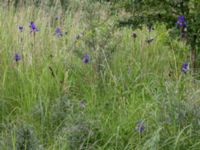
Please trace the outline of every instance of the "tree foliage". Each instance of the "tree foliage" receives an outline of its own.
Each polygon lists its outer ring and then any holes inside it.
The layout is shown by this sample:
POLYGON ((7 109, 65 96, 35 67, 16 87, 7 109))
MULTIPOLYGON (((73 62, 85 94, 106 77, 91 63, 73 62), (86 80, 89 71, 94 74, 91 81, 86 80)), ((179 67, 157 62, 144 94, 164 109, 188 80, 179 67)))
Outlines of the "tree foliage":
POLYGON ((198 0, 172 0, 174 1, 168 0, 120 0, 116 2, 114 1, 111 2, 113 6, 117 9, 118 8, 122 8, 126 10, 127 12, 131 13, 131 17, 127 20, 120 20, 119 23, 120 26, 128 25, 133 27, 134 28, 140 28, 142 24, 143 25, 145 24, 149 26, 150 24, 150 26, 156 23, 165 23, 167 28, 179 28, 176 24, 179 15, 180 16, 184 16, 187 23, 187 27, 186 27, 185 31, 184 31, 180 29, 180 32, 186 32, 186 34, 185 38, 187 42, 191 47, 191 59, 193 67, 194 68, 196 67, 195 64, 200 63, 196 61, 199 56, 200 52, 200 20, 199 15, 200 17, 200 12, 198 11, 200 8, 200 1, 198 0))

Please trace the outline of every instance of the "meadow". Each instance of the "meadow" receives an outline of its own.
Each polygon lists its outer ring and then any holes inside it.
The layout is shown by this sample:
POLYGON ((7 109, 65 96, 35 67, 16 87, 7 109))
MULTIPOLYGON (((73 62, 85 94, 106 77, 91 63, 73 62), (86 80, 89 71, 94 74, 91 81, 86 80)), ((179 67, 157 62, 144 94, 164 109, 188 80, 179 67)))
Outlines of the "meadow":
POLYGON ((85 0, 78 3, 71 3, 70 8, 65 12, 58 6, 50 8, 30 6, 17 9, 0 6, 0 109, 0 150, 200 150, 200 98, 199 81, 191 73, 190 68, 185 71, 182 70, 182 64, 190 61, 190 52, 187 44, 175 37, 171 37, 169 32, 164 24, 156 24, 151 31, 144 26, 140 29, 134 30, 130 27, 118 27, 117 19, 128 16, 124 12, 120 12, 116 15, 112 15, 110 6, 99 3, 89 3, 85 0))

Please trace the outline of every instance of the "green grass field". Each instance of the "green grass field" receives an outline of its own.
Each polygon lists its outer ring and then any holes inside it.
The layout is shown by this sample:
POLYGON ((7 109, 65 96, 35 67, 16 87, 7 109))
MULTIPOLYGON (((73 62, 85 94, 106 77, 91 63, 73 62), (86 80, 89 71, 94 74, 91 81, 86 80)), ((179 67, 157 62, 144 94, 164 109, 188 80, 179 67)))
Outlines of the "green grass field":
POLYGON ((58 9, 47 10, 43 8, 36 8, 32 7, 22 8, 16 11, 12 8, 8 9, 1 7, 0 12, 0 116, 0 150, 126 150, 200 150, 200 97, 199 84, 189 72, 185 74, 181 72, 182 63, 189 60, 189 50, 185 43, 169 36, 169 31, 166 30, 164 25, 156 25, 150 36, 156 38, 150 43, 146 42, 149 34, 146 28, 134 31, 130 27, 118 28, 117 19, 122 16, 110 16, 109 6, 97 4, 91 6, 87 4, 76 10, 76 5, 64 14, 58 9), (39 31, 30 33, 29 22, 35 23, 39 31), (56 36, 54 31, 57 27, 61 28, 63 36, 56 36), (89 62, 83 63, 85 54, 89 54, 89 62), (15 60, 16 54, 20 54, 20 60, 15 60), (19 31, 18 26, 24 26, 23 31, 19 31), (133 32, 137 34, 136 38, 131 37, 133 32))

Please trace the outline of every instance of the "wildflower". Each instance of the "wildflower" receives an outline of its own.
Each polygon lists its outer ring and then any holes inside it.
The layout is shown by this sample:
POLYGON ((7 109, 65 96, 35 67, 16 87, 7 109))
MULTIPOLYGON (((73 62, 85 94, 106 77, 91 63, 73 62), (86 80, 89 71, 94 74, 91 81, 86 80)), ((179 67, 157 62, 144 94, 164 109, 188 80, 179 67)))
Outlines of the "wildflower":
POLYGON ((21 60, 21 58, 20 54, 16 53, 15 52, 14 60, 17 62, 21 60))
POLYGON ((187 26, 187 22, 185 21, 185 17, 183 16, 178 16, 178 21, 176 23, 177 25, 180 29, 180 36, 182 39, 186 37, 187 26))
POLYGON ((187 72, 189 68, 189 64, 186 62, 182 64, 182 72, 185 73, 187 72))
POLYGON ((133 39, 136 39, 137 37, 137 35, 134 31, 132 34, 133 39))
POLYGON ((86 54, 83 59, 83 63, 87 64, 89 62, 90 58, 88 54, 86 54))
POLYGON ((64 36, 63 35, 63 34, 60 28, 58 26, 55 31, 55 35, 58 37, 64 36))
POLYGON ((31 28, 30 32, 38 32, 39 31, 36 26, 34 22, 30 22, 29 27, 31 28))
POLYGON ((23 26, 18 26, 19 31, 21 32, 25 29, 24 28, 23 26))
POLYGON ((183 16, 178 16, 178 21, 176 22, 177 26, 178 24, 180 28, 181 27, 186 28, 187 26, 187 22, 185 21, 185 17, 183 16))
POLYGON ((144 121, 138 121, 136 124, 136 130, 140 133, 142 133, 143 132, 145 128, 144 125, 144 121))

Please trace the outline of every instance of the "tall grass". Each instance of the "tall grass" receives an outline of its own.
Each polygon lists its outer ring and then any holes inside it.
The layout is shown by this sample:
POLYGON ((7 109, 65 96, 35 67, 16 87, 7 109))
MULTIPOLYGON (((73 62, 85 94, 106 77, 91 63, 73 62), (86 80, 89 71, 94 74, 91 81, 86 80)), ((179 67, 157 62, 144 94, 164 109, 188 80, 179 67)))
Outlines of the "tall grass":
POLYGON ((181 149, 199 149, 199 144, 199 89, 199 84, 189 73, 185 74, 181 73, 181 63, 187 59, 187 46, 182 42, 171 38, 163 25, 156 25, 155 30, 151 34, 156 38, 149 45, 146 41, 148 34, 147 29, 137 30, 137 38, 133 40, 131 28, 117 28, 116 23, 117 16, 112 16, 109 7, 102 4, 83 1, 82 5, 78 5, 78 9, 72 9, 64 14, 58 9, 50 11, 33 7, 25 7, 15 12, 12 8, 8 10, 0 8, 0 59, 0 103, 1 107, 0 138, 0 146, 1 150, 12 149, 21 150, 38 149, 60 150, 71 149, 114 149, 118 150, 125 149, 152 149, 181 149), (29 30, 28 23, 33 20, 40 31, 35 33, 35 37, 29 30), (64 34, 61 38, 54 35, 56 27, 60 27, 64 34), (14 53, 18 53, 23 57, 20 61, 14 62, 14 53), (86 53, 90 56, 89 63, 84 64, 82 60, 86 53), (144 131, 140 132, 137 127, 139 121, 143 123, 144 131), (26 28, 22 32, 18 31, 18 25, 22 25, 26 28))

